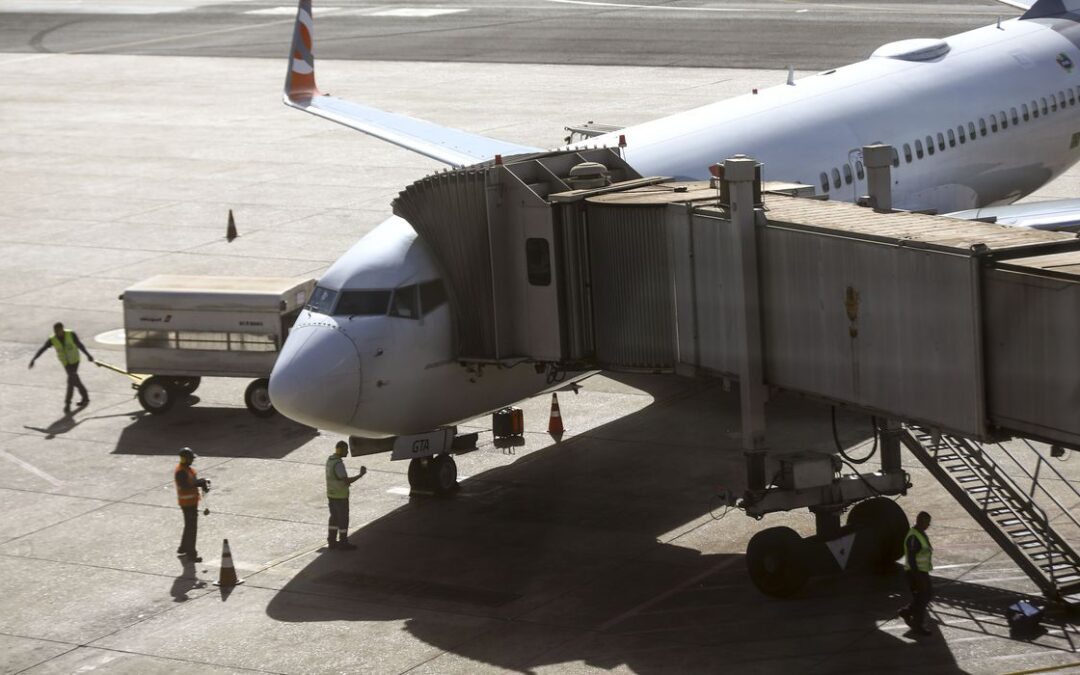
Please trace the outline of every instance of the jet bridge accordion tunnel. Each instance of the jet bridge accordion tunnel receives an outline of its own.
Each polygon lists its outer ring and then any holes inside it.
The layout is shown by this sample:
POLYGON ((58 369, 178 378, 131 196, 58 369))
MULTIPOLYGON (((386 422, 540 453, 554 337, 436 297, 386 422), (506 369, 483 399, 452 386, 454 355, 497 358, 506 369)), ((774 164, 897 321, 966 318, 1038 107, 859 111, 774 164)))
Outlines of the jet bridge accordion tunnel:
MULTIPOLYGON (((740 380, 749 491, 737 504, 752 516, 809 506, 818 518, 818 535, 794 557, 843 568, 895 559, 907 518, 888 500, 868 497, 902 493, 909 487, 899 459, 901 423, 984 442, 1017 436, 1080 449, 1080 241, 1070 234, 1028 230, 890 210, 888 162, 868 163, 872 208, 817 199, 811 186, 761 182, 759 164, 749 191, 719 177, 705 183, 641 177, 612 149, 596 149, 516 157, 426 177, 403 190, 393 206, 429 246, 448 288, 460 362, 498 367, 529 361, 552 372, 596 369, 675 372, 687 376, 740 380), (826 403, 861 410, 887 420, 880 472, 845 477, 814 459, 779 460, 787 478, 767 486, 757 439, 764 437, 764 392, 770 389, 791 391, 826 403), (861 548, 848 546, 854 527, 863 538, 861 548), (854 504, 845 527, 839 527, 840 512, 854 504)), ((755 577, 752 539, 747 562, 760 589, 780 595, 798 587, 799 574, 755 577)), ((772 552, 797 546, 771 529, 758 533, 772 552)))
MULTIPOLYGON (((1070 234, 1028 230, 905 212, 880 213, 856 205, 818 200, 807 185, 765 183, 755 210, 763 384, 982 441, 1015 434, 1080 449, 1080 241, 1070 234)), ((519 157, 435 174, 408 186, 394 202, 394 212, 408 220, 431 249, 446 283, 454 317, 459 361, 508 365, 526 360, 562 369, 674 371, 684 375, 738 378, 744 347, 737 316, 746 303, 738 277, 736 230, 716 179, 710 183, 640 177, 613 149, 596 149, 519 157)))

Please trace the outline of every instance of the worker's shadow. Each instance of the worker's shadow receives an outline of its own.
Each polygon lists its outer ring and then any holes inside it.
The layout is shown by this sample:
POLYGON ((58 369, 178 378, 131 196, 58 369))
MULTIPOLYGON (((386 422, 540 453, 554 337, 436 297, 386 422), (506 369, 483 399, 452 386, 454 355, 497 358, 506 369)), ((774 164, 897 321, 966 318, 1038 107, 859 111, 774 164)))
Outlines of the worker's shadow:
POLYGON ((99 415, 93 415, 85 416, 79 415, 81 408, 76 408, 71 412, 67 412, 46 427, 38 427, 24 424, 24 428, 42 434, 45 440, 51 440, 71 431, 80 425, 93 420, 107 419, 117 417, 131 417, 131 414, 99 415))
MULTIPOLYGON (((873 671, 882 663, 904 663, 914 648, 940 672, 960 671, 944 641, 918 644, 903 637, 903 624, 895 619, 903 586, 897 578, 845 578, 819 584, 815 579, 799 597, 782 601, 763 596, 748 580, 742 549, 758 525, 738 512, 726 515, 716 496, 720 485, 741 491, 745 473, 738 431, 738 395, 711 386, 644 377, 619 378, 654 397, 652 404, 639 411, 472 476, 452 499, 417 499, 358 530, 350 538, 358 551, 317 553, 268 604, 268 616, 285 622, 400 621, 414 637, 450 655, 447 665, 480 661, 497 669, 530 672, 546 666, 583 663, 593 667, 641 672, 768 672, 873 671), (885 632, 878 627, 892 619, 897 628, 885 632)), ((833 444, 828 408, 779 396, 770 403, 774 436, 795 438, 803 448, 830 448, 833 444)), ((851 432, 870 426, 842 413, 840 429, 845 444, 861 440, 851 432)), ((574 407, 563 405, 563 414, 572 425, 574 407)))
POLYGON ((191 599, 188 594, 196 590, 201 590, 206 588, 207 584, 203 581, 197 578, 196 571, 196 565, 185 557, 179 557, 182 567, 181 573, 173 580, 170 592, 174 602, 179 603, 185 602, 191 599))
POLYGON ((173 455, 179 447, 190 446, 201 456, 283 458, 318 435, 317 430, 297 423, 279 414, 266 418, 256 417, 245 409, 235 408, 216 408, 203 405, 193 405, 198 399, 190 396, 185 402, 180 402, 164 414, 154 415, 141 410, 133 414, 133 421, 121 431, 113 452, 119 454, 150 455, 173 455))

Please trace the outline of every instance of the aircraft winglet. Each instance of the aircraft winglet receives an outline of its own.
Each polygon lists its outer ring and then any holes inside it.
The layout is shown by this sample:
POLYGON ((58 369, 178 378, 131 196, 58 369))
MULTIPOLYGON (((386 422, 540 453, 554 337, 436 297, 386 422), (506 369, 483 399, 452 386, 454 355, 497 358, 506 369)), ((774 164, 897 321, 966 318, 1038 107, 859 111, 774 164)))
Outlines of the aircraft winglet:
POLYGON ((283 98, 286 105, 338 123, 456 167, 467 166, 488 160, 498 155, 508 156, 542 151, 537 148, 506 142, 358 104, 322 94, 316 85, 313 50, 314 42, 314 30, 311 0, 299 0, 283 98))
POLYGON ((308 99, 321 95, 315 82, 313 47, 313 24, 311 0, 300 0, 295 23, 285 87, 285 97, 290 100, 300 99, 304 98, 308 99))

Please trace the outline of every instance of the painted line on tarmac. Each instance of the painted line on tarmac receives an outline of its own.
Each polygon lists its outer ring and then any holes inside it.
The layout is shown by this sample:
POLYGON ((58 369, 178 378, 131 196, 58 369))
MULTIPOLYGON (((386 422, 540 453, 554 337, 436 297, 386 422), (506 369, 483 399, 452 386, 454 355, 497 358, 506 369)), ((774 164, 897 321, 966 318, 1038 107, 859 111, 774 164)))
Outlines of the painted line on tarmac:
POLYGON ((597 629, 602 632, 607 630, 628 618, 641 612, 683 591, 691 586, 708 577, 735 564, 740 558, 733 556, 716 565, 664 592, 601 624, 597 629))
POLYGON ((46 472, 23 460, 3 450, 0 450, 0 456, 19 466, 28 472, 37 476, 45 480, 50 483, 55 487, 62 487, 64 482, 52 476, 46 472))

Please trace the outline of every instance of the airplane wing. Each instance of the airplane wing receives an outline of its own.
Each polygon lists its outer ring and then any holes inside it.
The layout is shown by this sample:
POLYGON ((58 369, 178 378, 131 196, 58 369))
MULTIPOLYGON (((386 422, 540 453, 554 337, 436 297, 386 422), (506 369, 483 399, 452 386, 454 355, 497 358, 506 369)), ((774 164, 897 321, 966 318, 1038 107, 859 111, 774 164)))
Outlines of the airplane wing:
POLYGON ((999 2, 1019 9, 1028 10, 1035 4, 1036 0, 998 0, 999 2))
POLYGON ((1080 227, 1080 199, 1063 199, 1038 202, 1024 203, 968 210, 944 214, 949 217, 1045 230, 1064 231, 1077 231, 1080 227))
POLYGON ((286 105, 338 123, 456 167, 467 166, 491 159, 496 155, 511 155, 541 151, 541 149, 502 141, 366 106, 323 94, 316 86, 313 51, 313 25, 311 0, 300 0, 295 24, 283 99, 286 105))

